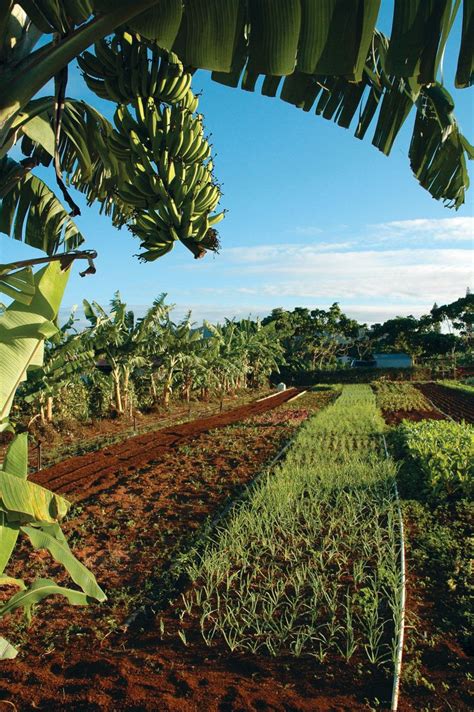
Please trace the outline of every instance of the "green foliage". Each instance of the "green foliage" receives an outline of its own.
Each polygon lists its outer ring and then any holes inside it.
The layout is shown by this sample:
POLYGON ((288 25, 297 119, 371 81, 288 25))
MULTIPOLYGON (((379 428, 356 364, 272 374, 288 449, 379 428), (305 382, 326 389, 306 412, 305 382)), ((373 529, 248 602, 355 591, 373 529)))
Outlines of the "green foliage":
POLYGON ((263 320, 264 325, 273 324, 276 332, 279 336, 285 352, 286 367, 284 371, 289 377, 302 371, 310 371, 324 369, 335 368, 337 364, 337 357, 346 354, 358 335, 359 325, 355 320, 350 319, 343 313, 338 304, 334 303, 328 310, 318 309, 311 310, 299 307, 295 308, 292 312, 281 309, 274 309, 270 315, 263 320))
POLYGON ((416 423, 403 422, 399 428, 399 434, 408 455, 420 470, 422 476, 421 483, 427 496, 434 501, 448 497, 470 496, 474 495, 474 428, 466 423, 458 423, 451 421, 436 421, 429 420, 416 423))
POLYGON ((349 661, 357 650, 372 664, 387 664, 396 649, 396 628, 399 617, 400 585, 394 492, 396 465, 383 455, 380 438, 384 425, 369 386, 346 386, 337 401, 302 427, 282 465, 265 474, 246 500, 234 509, 223 527, 208 539, 206 547, 186 569, 195 586, 184 596, 183 617, 189 613, 199 622, 203 636, 208 645, 221 636, 232 651, 265 651, 273 655, 290 654, 296 656, 306 653, 323 663, 328 654, 337 653, 349 661), (340 442, 334 443, 333 434, 340 433, 340 442))
POLYGON ((76 249, 85 239, 66 210, 48 186, 40 179, 24 169, 21 164, 5 156, 0 161, 0 232, 26 243, 51 255, 57 252, 62 245, 67 250, 76 249))
POLYGON ((428 411, 432 410, 432 406, 423 395, 422 393, 413 386, 407 383, 383 382, 374 382, 373 387, 375 391, 378 407, 384 411, 400 411, 398 410, 409 411, 415 410, 422 411, 428 411))
POLYGON ((108 375, 103 373, 98 370, 92 370, 86 377, 86 387, 88 395, 88 409, 91 417, 98 418, 106 417, 110 414, 114 397, 113 390, 113 383, 112 378, 108 375))
POLYGON ((8 417, 16 390, 21 382, 25 380, 29 369, 41 367, 43 360, 44 340, 58 332, 54 323, 69 275, 69 270, 63 270, 58 263, 52 263, 35 274, 35 294, 30 304, 26 305, 16 300, 11 303, 0 317, 0 431, 8 426, 8 417))
POLYGON ((469 382, 463 382, 451 380, 442 380, 437 382, 447 387, 466 393, 470 395, 474 395, 474 384, 470 384, 469 382))
MULTIPOLYGON (((9 446, 0 473, 0 585, 16 585, 20 590, 0 606, 0 618, 18 608, 22 608, 29 619, 33 607, 47 596, 58 594, 65 596, 74 605, 86 605, 91 599, 104 600, 106 596, 97 584, 93 575, 74 557, 60 528, 58 522, 63 519, 69 508, 69 503, 63 498, 27 480, 28 468, 28 435, 24 434, 16 437, 9 446), (39 579, 27 587, 21 579, 15 580, 4 574, 20 532, 29 538, 34 548, 47 549, 56 561, 63 565, 75 583, 80 586, 81 592, 56 585, 53 580, 39 579)), ((14 657, 15 651, 0 637, 0 646, 6 658, 14 657)))
POLYGON ((458 640, 469 650, 473 639, 473 623, 472 598, 473 591, 472 572, 472 546, 470 537, 472 532, 472 502, 466 499, 448 503, 409 501, 403 503, 404 514, 410 523, 410 536, 408 540, 408 554, 417 572, 422 574, 426 585, 432 589, 435 606, 434 616, 437 628, 455 631, 458 640))
POLYGON ((90 416, 90 408, 89 403, 90 397, 89 390, 82 380, 77 380, 59 389, 55 403, 56 418, 60 420, 65 420, 76 419, 80 421, 86 421, 90 416))
MULTIPOLYGON (((92 575, 72 554, 58 524, 69 508, 69 503, 61 497, 38 485, 28 481, 28 435, 24 434, 15 437, 9 446, 0 469, 0 587, 14 585, 21 589, 0 606, 0 617, 21 607, 28 617, 33 607, 45 597, 54 594, 64 595, 73 604, 86 604, 91 599, 104 600, 105 596, 92 575), (35 548, 46 548, 57 561, 63 565, 82 592, 58 586, 52 581, 40 579, 27 587, 21 579, 15 580, 4 573, 14 549, 20 532, 28 537, 35 548)), ((55 262, 40 270, 34 276, 34 293, 29 304, 14 300, 0 317, 0 399, 1 429, 11 428, 9 416, 13 399, 19 384, 25 381, 28 369, 43 367, 44 340, 58 334, 56 323, 61 298, 70 272, 55 262)), ((0 659, 14 657, 17 651, 7 642, 0 637, 0 659)))

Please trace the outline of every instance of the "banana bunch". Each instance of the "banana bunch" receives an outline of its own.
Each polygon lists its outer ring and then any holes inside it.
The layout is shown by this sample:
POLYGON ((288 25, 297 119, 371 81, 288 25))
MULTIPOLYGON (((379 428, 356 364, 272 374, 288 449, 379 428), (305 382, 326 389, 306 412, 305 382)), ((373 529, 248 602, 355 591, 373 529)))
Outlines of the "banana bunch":
POLYGON ((87 51, 77 58, 88 88, 101 98, 120 104, 129 104, 135 101, 137 97, 152 97, 161 102, 172 104, 182 101, 190 89, 192 75, 185 71, 181 62, 175 54, 166 52, 155 45, 150 45, 140 40, 137 36, 125 32, 121 34, 116 34, 110 42, 104 39, 94 45, 95 55, 87 51))
POLYGON ((139 258, 146 260, 153 260, 172 249, 174 242, 178 239, 198 256, 202 256, 204 248, 194 249, 197 242, 205 245, 209 230, 224 217, 224 211, 211 216, 221 197, 220 189, 214 180, 210 146, 205 136, 201 115, 195 113, 198 99, 189 90, 181 102, 165 107, 153 98, 143 99, 138 96, 134 104, 135 116, 125 105, 118 106, 114 119, 116 128, 108 138, 108 147, 117 159, 127 165, 128 180, 119 182, 117 193, 119 199, 137 210, 129 228, 141 241, 141 247, 146 250, 139 258))

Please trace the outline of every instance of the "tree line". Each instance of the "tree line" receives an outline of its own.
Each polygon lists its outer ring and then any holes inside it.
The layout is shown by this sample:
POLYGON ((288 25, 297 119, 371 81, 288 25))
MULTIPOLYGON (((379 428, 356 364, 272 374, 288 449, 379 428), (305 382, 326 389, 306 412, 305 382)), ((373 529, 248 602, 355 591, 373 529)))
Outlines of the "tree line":
POLYGON ((130 414, 138 410, 146 411, 158 407, 168 407, 173 399, 189 403, 193 399, 221 398, 237 390, 257 388, 268 384, 269 377, 276 382, 281 369, 288 380, 302 372, 338 370, 352 360, 369 361, 374 353, 395 351, 408 353, 416 364, 426 362, 452 365, 453 358, 459 363, 472 363, 474 296, 469 294, 447 305, 434 305, 430 313, 421 317, 401 316, 368 326, 348 317, 335 302, 328 310, 297 307, 291 311, 277 308, 261 321, 257 319, 225 320, 224 324, 204 323, 197 328, 190 311, 179 322, 172 319, 173 305, 166 304, 166 295, 160 295, 142 317, 138 319, 116 291, 108 309, 95 302, 84 301, 84 313, 89 325, 78 331, 75 312, 47 344, 43 366, 35 370, 20 389, 17 413, 52 422, 57 414, 82 418, 130 414))

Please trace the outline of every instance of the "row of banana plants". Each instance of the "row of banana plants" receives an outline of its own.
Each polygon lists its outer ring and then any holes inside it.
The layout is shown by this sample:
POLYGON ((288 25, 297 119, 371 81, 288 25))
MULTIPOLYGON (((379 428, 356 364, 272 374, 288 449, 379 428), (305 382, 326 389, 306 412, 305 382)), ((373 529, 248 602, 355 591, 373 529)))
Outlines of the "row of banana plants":
POLYGON ((401 594, 400 554, 396 496, 394 486, 397 469, 395 462, 386 457, 382 441, 385 426, 369 385, 344 386, 338 401, 303 426, 282 463, 263 478, 247 500, 233 512, 222 529, 208 538, 206 546, 185 565, 193 585, 183 597, 182 614, 183 625, 199 625, 207 645, 223 639, 231 650, 314 656, 319 663, 342 658, 348 661, 353 658, 365 665, 392 667, 397 652, 401 594))
POLYGON ((271 372, 276 372, 283 361, 283 350, 273 324, 263 325, 248 318, 238 322, 228 320, 223 326, 206 323, 197 329, 189 312, 179 323, 172 320, 172 305, 165 304, 165 295, 160 295, 142 318, 137 318, 116 292, 108 310, 95 303, 84 302, 84 310, 89 323, 87 328, 76 331, 74 314, 48 342, 43 366, 35 370, 21 388, 16 406, 16 418, 27 421, 37 417, 52 422, 57 412, 68 412, 68 402, 74 403, 75 416, 84 419, 109 413, 122 414, 148 409, 158 405, 168 407, 174 394, 189 403, 192 398, 206 397, 212 392, 221 396, 230 391, 263 385, 271 372))

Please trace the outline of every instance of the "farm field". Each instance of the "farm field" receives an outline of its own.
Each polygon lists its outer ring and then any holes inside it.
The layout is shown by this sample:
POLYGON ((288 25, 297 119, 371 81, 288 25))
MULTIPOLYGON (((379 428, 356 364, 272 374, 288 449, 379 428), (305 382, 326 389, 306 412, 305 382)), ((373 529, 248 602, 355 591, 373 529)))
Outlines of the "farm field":
POLYGON ((409 383, 399 382, 375 382, 373 386, 378 406, 382 411, 385 421, 390 425, 396 425, 405 420, 417 421, 425 419, 444 419, 446 416, 441 413, 415 386, 409 383))
MULTIPOLYGON (((137 435, 171 426, 231 409, 271 393, 267 387, 250 392, 245 390, 224 396, 222 400, 211 396, 207 401, 195 400, 188 404, 172 402, 168 407, 148 412, 137 412, 134 421, 133 417, 121 418, 93 418, 83 421, 71 418, 57 426, 48 423, 34 422, 30 429, 31 438, 29 452, 29 467, 31 472, 36 472, 38 463, 37 446, 38 442, 42 443, 41 454, 42 468, 48 467, 69 457, 88 453, 115 444, 137 435)), ((4 436, 4 444, 0 446, 1 457, 6 451, 8 436, 4 436)))
MULTIPOLYGON (((400 601, 399 551, 394 482, 398 476, 407 531, 408 589, 405 653, 399 710, 447 709, 468 710, 467 553, 464 538, 469 525, 469 508, 465 499, 440 499, 439 505, 418 496, 431 483, 417 461, 416 432, 409 438, 385 424, 371 386, 344 386, 341 396, 338 389, 308 393, 289 403, 280 402, 294 391, 255 403, 256 415, 243 407, 203 421, 185 438, 186 426, 166 429, 175 438, 121 468, 116 462, 102 483, 93 475, 64 486, 74 504, 64 529, 76 555, 93 570, 108 596, 106 603, 78 610, 52 599, 39 607, 29 627, 17 613, 3 620, 2 632, 21 650, 17 660, 4 663, 0 700, 12 701, 17 709, 154 710, 158 698, 162 710, 353 710, 389 709, 391 699, 400 601), (265 473, 264 465, 296 434, 282 462, 265 473), (382 436, 386 437, 391 456, 387 461, 382 436), (262 472, 246 495, 243 488, 262 472), (242 495, 241 504, 220 516, 242 495)), ((10 574, 26 569, 33 579, 52 569, 48 555, 19 547, 10 574)), ((459 451, 457 437, 469 463, 469 429, 458 433, 457 426, 453 425, 454 451, 459 451)), ((134 443, 151 442, 147 434, 105 450, 137 454, 134 443)), ((58 464, 36 475, 54 488, 54 474, 69 468, 58 464)), ((68 461, 71 470, 80 460, 101 462, 98 452, 68 461)), ((66 578, 58 566, 52 572, 59 582, 66 578)))
POLYGON ((420 391, 437 407, 456 420, 465 420, 470 423, 474 423, 474 394, 468 392, 461 389, 456 389, 435 383, 424 383, 417 386, 420 391))
POLYGON ((471 129, 474 74, 474 0, 344 2, 337 0, 7 0, 0 2, 0 680, 0 711, 29 712, 462 712, 474 709, 473 671, 474 311, 471 259, 474 220, 469 171, 474 152, 471 129))

